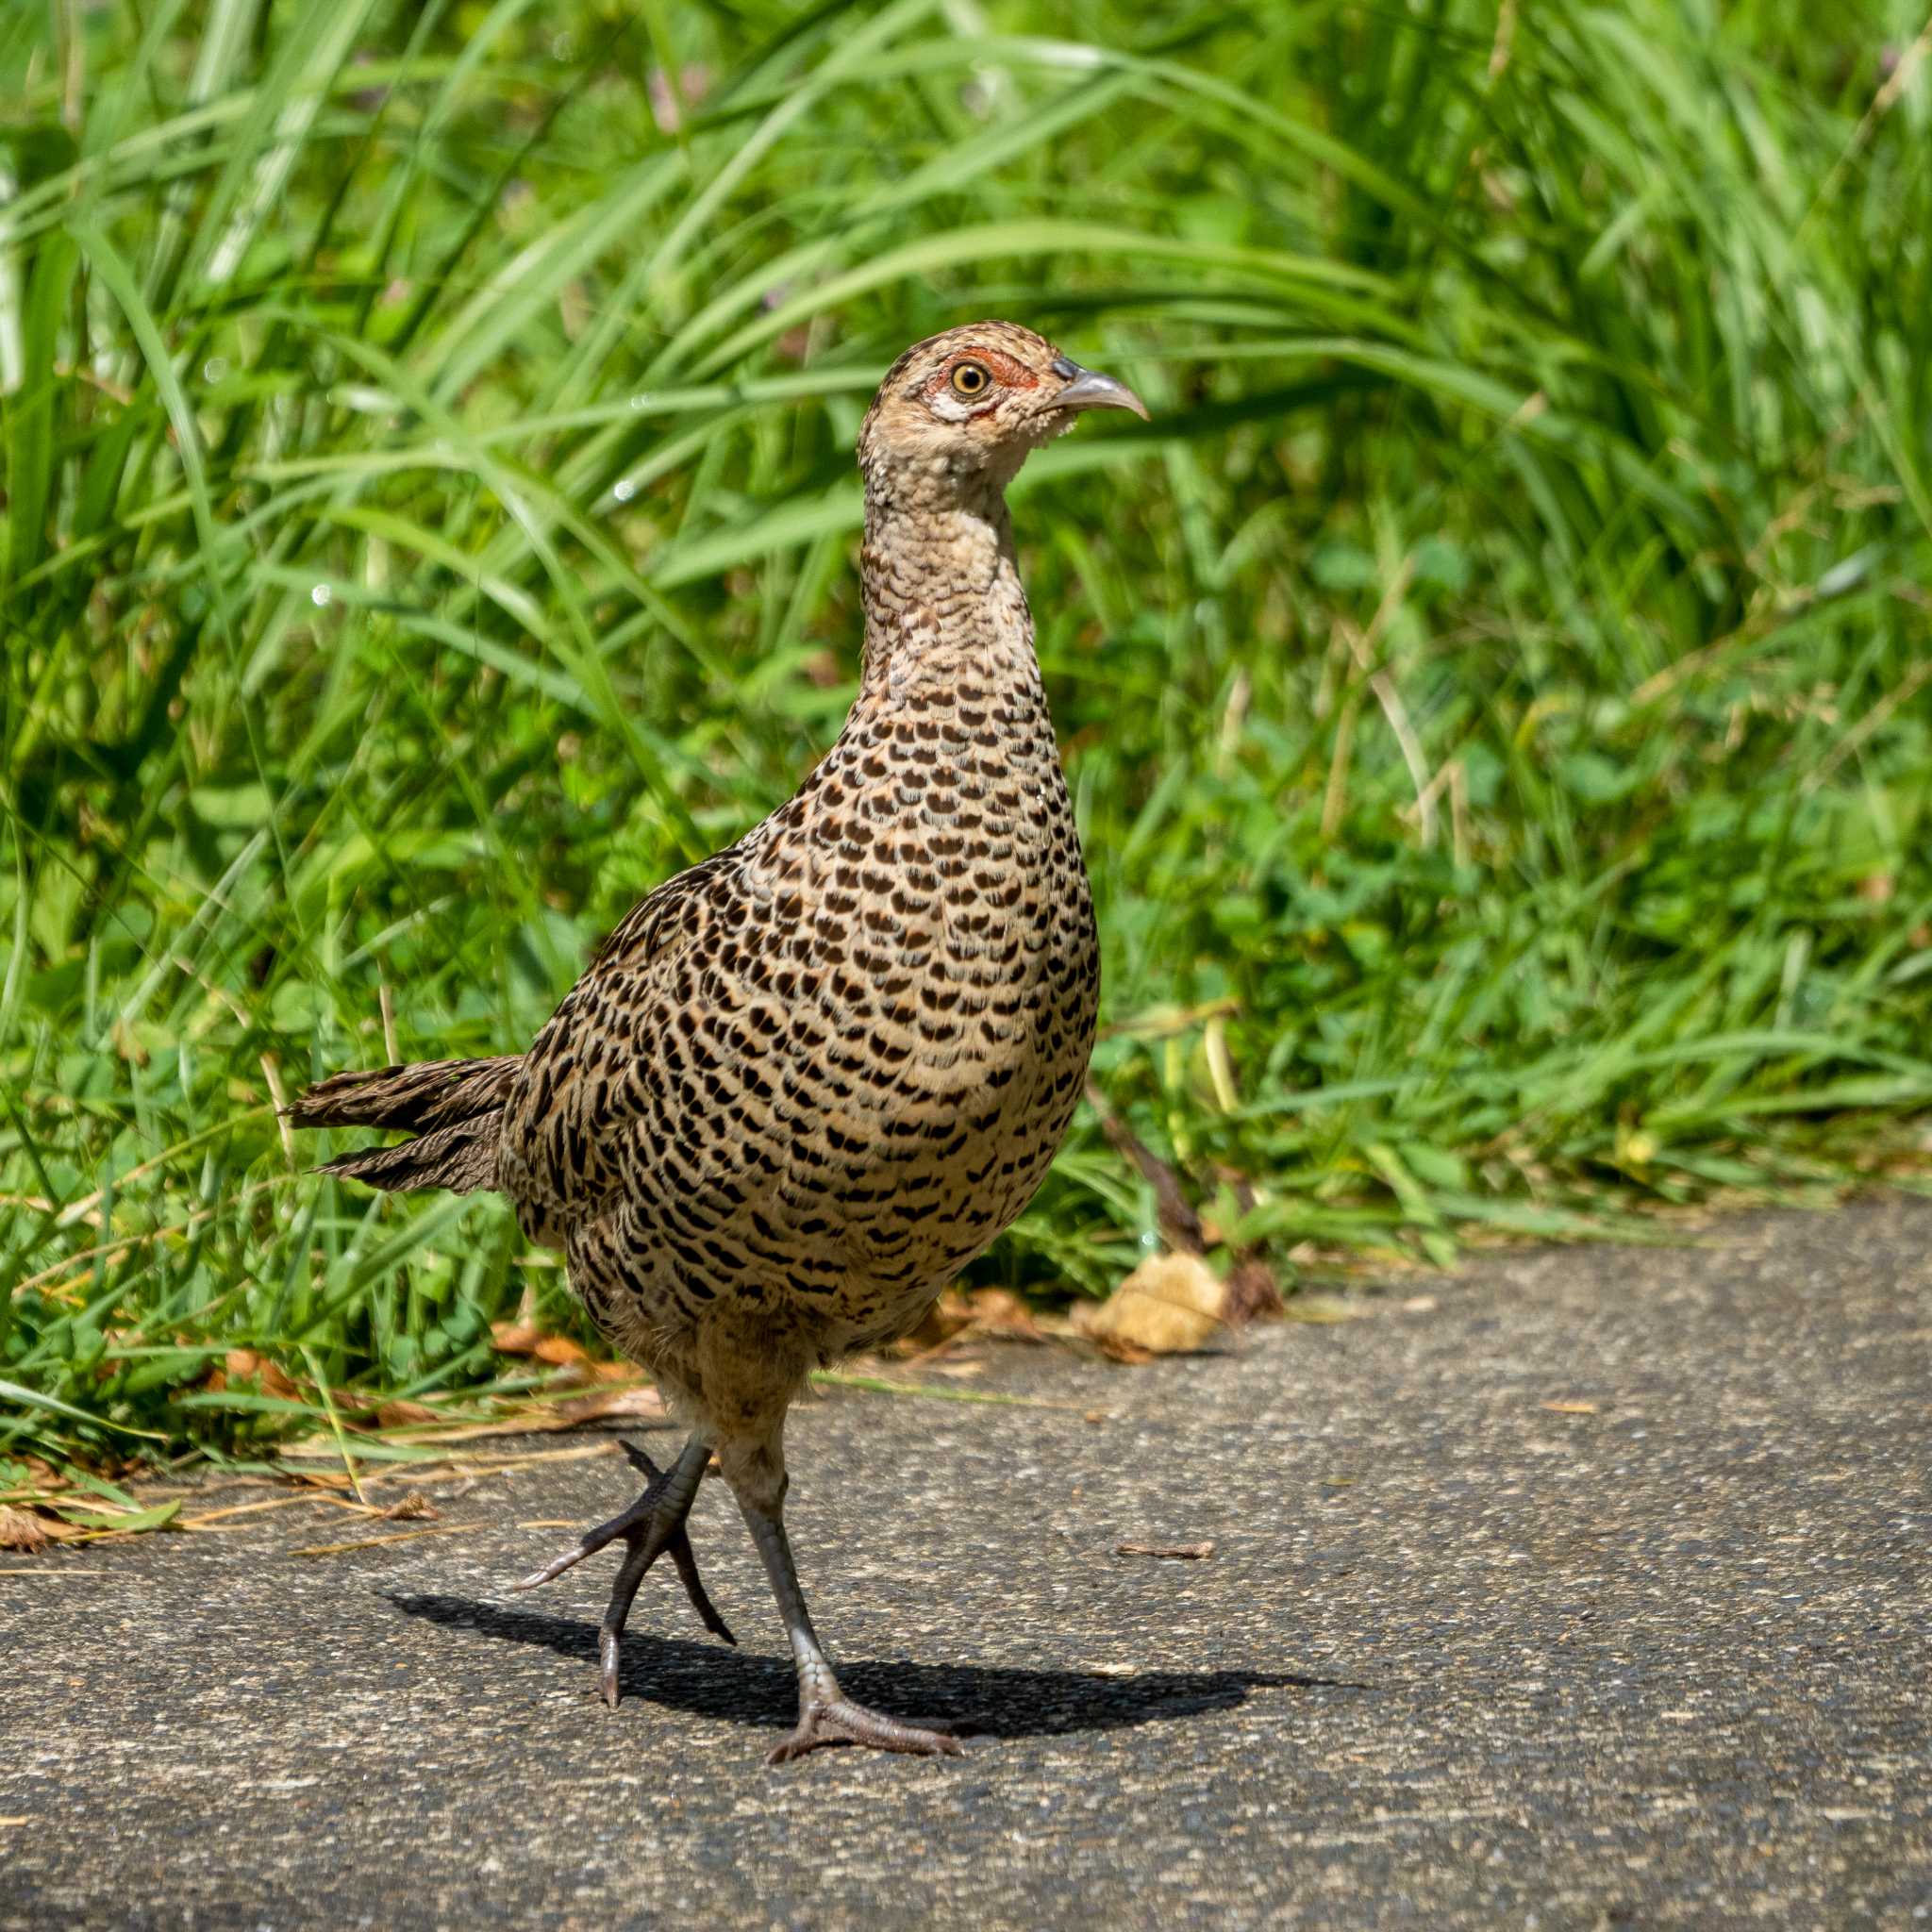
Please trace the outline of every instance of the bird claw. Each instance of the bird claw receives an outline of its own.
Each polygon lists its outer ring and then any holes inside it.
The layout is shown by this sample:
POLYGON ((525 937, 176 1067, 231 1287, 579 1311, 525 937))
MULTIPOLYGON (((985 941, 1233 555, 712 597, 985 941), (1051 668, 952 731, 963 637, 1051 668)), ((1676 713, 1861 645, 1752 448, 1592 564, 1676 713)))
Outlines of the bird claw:
POLYGON ((736 1639, 711 1601, 702 1582, 682 1519, 666 1532, 657 1523, 658 1507, 669 1477, 643 1450, 625 1442, 625 1454, 648 1479, 646 1490, 622 1513, 586 1533, 570 1550, 511 1587, 520 1591, 537 1588, 614 1541, 623 1541, 626 1548, 599 1632, 600 1690, 606 1704, 615 1709, 621 1698, 619 1670, 621 1637, 641 1578, 660 1555, 669 1555, 690 1600, 708 1630, 735 1647, 736 1639))
POLYGON ((736 1647, 736 1638, 710 1600, 700 1577, 687 1534, 681 1528, 666 1546, 690 1600, 708 1630, 729 1645, 736 1647))
POLYGON ((774 1768, 824 1746, 849 1744, 922 1757, 963 1755, 957 1734, 972 1730, 970 1721, 939 1719, 912 1721, 893 1718, 842 1697, 824 1703, 805 1705, 795 1731, 768 1753, 764 1763, 774 1768))

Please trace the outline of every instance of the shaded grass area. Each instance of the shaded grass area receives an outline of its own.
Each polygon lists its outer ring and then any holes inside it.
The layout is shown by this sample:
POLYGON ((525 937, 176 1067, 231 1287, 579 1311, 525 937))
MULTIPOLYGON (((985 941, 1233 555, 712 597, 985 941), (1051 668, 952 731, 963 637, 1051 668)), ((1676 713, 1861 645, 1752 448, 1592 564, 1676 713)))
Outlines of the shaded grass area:
MULTIPOLYGON (((1931 1098, 1932 204, 1926 22, 1904 5, 1848 4, 1821 26, 1776 6, 1021 7, 629 8, 163 1, 150 9, 11 9, 0 23, 0 1457, 191 1448, 229 1456, 329 1424, 320 1390, 418 1401, 505 1383, 492 1321, 570 1322, 561 1278, 494 1202, 387 1201, 302 1177, 275 1098, 334 1067, 518 1046, 635 897, 762 816, 835 734, 856 671, 854 430, 876 375, 907 340, 983 313, 1013 314, 1136 383, 1156 421, 1090 430, 1034 459, 1015 498, 1029 587, 1102 913, 1108 1031, 1094 1071, 1111 1107, 1187 1176, 1215 1235, 1291 1257, 1359 1249, 1448 1256, 1469 1234, 1587 1232, 1715 1191, 1829 1185, 1890 1160, 1931 1098), (294 1394, 208 1377, 239 1347, 285 1364, 294 1394)), ((1085 1121, 1031 1213, 974 1273, 1046 1293, 1104 1291, 1153 1237, 1154 1196, 1085 1121)))

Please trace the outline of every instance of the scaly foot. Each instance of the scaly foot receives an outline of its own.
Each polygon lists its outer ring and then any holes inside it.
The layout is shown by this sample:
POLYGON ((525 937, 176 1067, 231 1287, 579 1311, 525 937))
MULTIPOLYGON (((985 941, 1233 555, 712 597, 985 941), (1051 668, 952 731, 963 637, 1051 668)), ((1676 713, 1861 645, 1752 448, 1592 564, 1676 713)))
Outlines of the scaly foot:
POLYGON ((624 1453, 648 1479, 646 1490, 624 1512, 586 1533, 572 1549, 512 1587, 520 1591, 539 1587, 613 1541, 621 1540, 627 1545, 599 1632, 600 1690, 607 1705, 614 1709, 620 1701, 619 1664, 622 1634, 641 1579, 659 1555, 669 1553, 687 1594, 708 1629, 734 1646, 735 1638, 709 1599, 698 1573, 684 1524, 709 1452, 700 1444, 690 1445, 671 1471, 661 1471, 645 1452, 625 1442, 624 1453))
POLYGON ((934 1720, 908 1721, 886 1716, 841 1695, 828 1702, 805 1704, 795 1731, 766 1756, 767 1766, 784 1764, 824 1745, 854 1744, 892 1752, 920 1756, 962 1755, 956 1732, 972 1728, 959 1721, 934 1720))

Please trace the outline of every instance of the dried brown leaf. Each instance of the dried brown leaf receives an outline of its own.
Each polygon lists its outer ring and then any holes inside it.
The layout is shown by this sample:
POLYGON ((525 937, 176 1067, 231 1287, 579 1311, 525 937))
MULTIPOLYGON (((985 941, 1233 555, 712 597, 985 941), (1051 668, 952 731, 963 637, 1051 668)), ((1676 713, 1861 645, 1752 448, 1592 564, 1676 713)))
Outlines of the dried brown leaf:
MULTIPOLYGON (((541 1330, 533 1321, 521 1320, 514 1323, 498 1323, 491 1325, 492 1342, 500 1353, 528 1357, 556 1366, 591 1369, 592 1364, 587 1350, 573 1338, 541 1330)), ((625 1374, 635 1373, 626 1368, 625 1374)))
POLYGON ((1208 1344, 1225 1325, 1227 1288, 1200 1257, 1191 1254, 1168 1254, 1150 1258, 1135 1270, 1105 1303, 1076 1305, 1072 1313, 1076 1330, 1119 1359, 1135 1363, 1160 1355, 1190 1352, 1208 1344))
POLYGON ((925 1356, 947 1345, 973 1324, 974 1313, 967 1298, 958 1291, 949 1289, 928 1308, 919 1324, 889 1348, 885 1353, 901 1357, 925 1356))
POLYGON ((1229 1273, 1224 1318, 1236 1326, 1254 1320, 1279 1316, 1283 1310, 1283 1299, 1274 1271, 1260 1257, 1250 1255, 1238 1258, 1229 1273))
POLYGON ((620 1417, 650 1421, 668 1421, 669 1411, 660 1391, 647 1385, 602 1391, 556 1406, 554 1412, 559 1421, 548 1426, 565 1426, 589 1420, 620 1417))
POLYGON ((424 1404, 407 1400, 396 1399, 379 1403, 373 1411, 375 1422, 380 1428, 395 1428, 435 1423, 441 1419, 437 1410, 424 1404))
POLYGON ((1115 1334, 1090 1333, 1076 1318, 1074 1331, 1092 1342, 1109 1358, 1126 1366, 1145 1366, 1158 1358, 1156 1352, 1115 1334))
POLYGON ((1005 1339, 1034 1342, 1045 1341, 1046 1337, 1023 1299, 1009 1291, 988 1287, 974 1291, 965 1298, 969 1308, 971 1324, 977 1332, 1005 1339))
MULTIPOLYGON (((605 1388, 561 1403, 528 1404, 488 1422, 424 1425, 408 1424, 398 1431, 402 1441, 429 1447, 497 1437, 557 1432, 589 1420, 618 1417, 662 1423, 669 1415, 660 1393, 651 1386, 633 1382, 625 1387, 605 1388)), ((317 1435, 286 1445, 284 1456, 321 1455, 333 1446, 328 1437, 317 1435)), ((303 1473, 308 1481, 326 1480, 325 1474, 303 1473)))
POLYGON ((400 1499, 375 1513, 381 1519, 400 1521, 437 1520, 440 1512, 420 1491, 411 1491, 400 1499))
POLYGON ((224 1365, 227 1380, 250 1380, 258 1383, 262 1393, 285 1399, 296 1398, 299 1393, 296 1384, 273 1361, 250 1349, 240 1348, 228 1351, 224 1365))
POLYGON ((0 1506, 0 1549, 37 1553, 56 1541, 71 1540, 77 1532, 69 1530, 66 1525, 8 1506, 0 1506))
MULTIPOLYGON (((299 1469, 287 1472, 298 1481, 325 1491, 347 1491, 353 1487, 348 1474, 340 1468, 316 1470, 299 1469)), ((328 1436, 306 1438, 288 1445, 286 1453, 296 1456, 304 1453, 340 1455, 339 1445, 328 1436)))
POLYGON ((1116 1545, 1115 1555, 1126 1557, 1142 1557, 1165 1559, 1201 1560, 1213 1557, 1215 1546, 1213 1541, 1203 1541, 1192 1544, 1153 1545, 1126 1542, 1116 1545))

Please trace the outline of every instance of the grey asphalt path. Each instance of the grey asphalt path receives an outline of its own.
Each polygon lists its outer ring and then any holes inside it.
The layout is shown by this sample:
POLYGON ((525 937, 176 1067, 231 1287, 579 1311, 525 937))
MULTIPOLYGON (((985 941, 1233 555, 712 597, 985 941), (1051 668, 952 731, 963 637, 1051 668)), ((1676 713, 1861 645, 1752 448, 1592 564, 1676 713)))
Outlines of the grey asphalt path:
MULTIPOLYGON (((0 1926, 411 1926, 1907 1925, 1932 1921, 1932 1786, 1926 1687, 1932 1445, 1932 1203, 1890 1198, 1833 1212, 1716 1224, 1690 1249, 1535 1251, 1354 1295, 1357 1320, 1251 1333, 1229 1352, 1133 1370, 1001 1344, 975 1383, 1056 1407, 836 1394, 794 1415, 791 1525, 824 1634, 857 1694, 909 1714, 977 1713, 987 1731, 951 1762, 829 1751, 775 1773, 759 1760, 791 1719, 791 1677, 753 1554, 722 1486, 706 1486, 692 1541, 741 1650, 708 1641, 668 1578, 646 1580, 615 1715, 593 1699, 593 1636, 608 1570, 592 1562, 529 1597, 507 1586, 562 1542, 630 1496, 629 1470, 609 1452, 441 1485, 437 1535, 331 1558, 291 1552, 364 1531, 315 1507, 265 1513, 247 1533, 158 1538, 0 1565, 0 1926), (1115 1546, 1207 1541, 1205 1561, 1120 1557, 1115 1546)), ((534 1444, 615 1451, 591 1437, 534 1444)))

